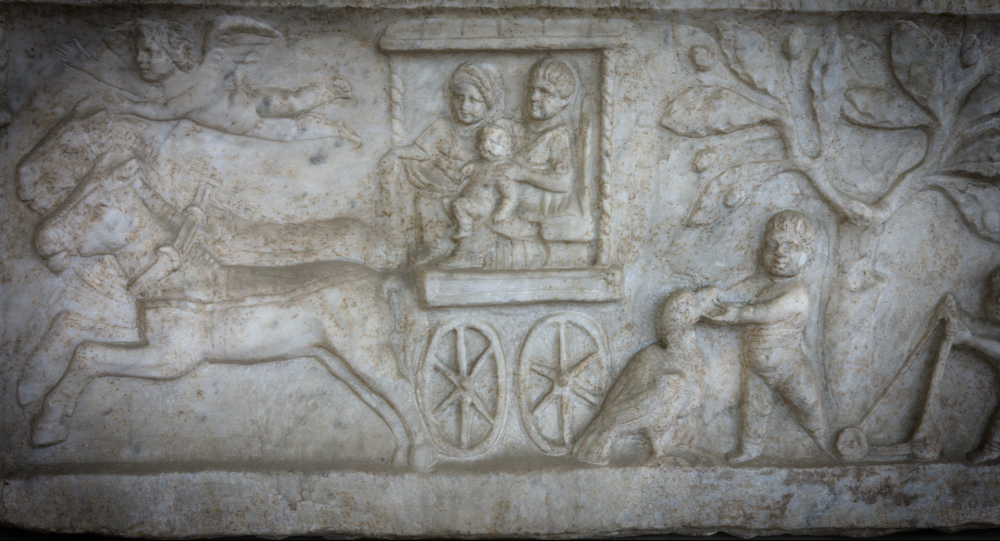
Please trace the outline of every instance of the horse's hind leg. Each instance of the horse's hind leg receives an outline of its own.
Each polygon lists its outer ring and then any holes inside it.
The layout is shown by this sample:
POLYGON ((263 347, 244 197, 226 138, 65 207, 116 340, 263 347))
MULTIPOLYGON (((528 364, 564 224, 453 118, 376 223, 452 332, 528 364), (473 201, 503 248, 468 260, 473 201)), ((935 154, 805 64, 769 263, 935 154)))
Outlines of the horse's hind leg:
POLYGON ((407 466, 410 437, 406 427, 402 422, 399 414, 391 404, 373 390, 370 386, 360 379, 343 359, 324 348, 318 347, 311 352, 316 358, 322 361, 332 375, 344 383, 387 424, 395 440, 395 448, 392 461, 394 466, 403 467, 407 466))
POLYGON ((73 415, 79 398, 84 390, 96 377, 124 377, 158 379, 174 379, 192 370, 202 360, 193 351, 175 346, 154 346, 120 345, 91 342, 85 342, 77 346, 63 379, 46 396, 42 410, 34 422, 32 432, 32 444, 36 446, 51 445, 65 440, 68 434, 68 418, 73 415))

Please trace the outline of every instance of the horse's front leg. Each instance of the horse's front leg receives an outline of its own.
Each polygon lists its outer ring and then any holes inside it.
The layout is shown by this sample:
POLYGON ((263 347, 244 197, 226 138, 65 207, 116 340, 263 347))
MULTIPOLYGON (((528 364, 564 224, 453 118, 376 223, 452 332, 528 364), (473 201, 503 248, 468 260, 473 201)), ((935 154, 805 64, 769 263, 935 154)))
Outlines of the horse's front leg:
MULTIPOLYGON (((78 401, 84 390, 94 379, 102 377, 124 377, 168 380, 183 376, 207 357, 205 333, 191 332, 176 340, 159 340, 151 336, 149 345, 130 344, 124 345, 87 341, 77 346, 64 376, 45 398, 42 410, 34 422, 32 432, 32 444, 36 446, 52 445, 65 440, 68 434, 68 420, 74 413, 78 401)), ((199 317, 191 317, 193 329, 197 329, 199 317)))
POLYGON ((41 342, 31 354, 23 369, 17 385, 18 399, 21 406, 27 406, 41 400, 45 395, 62 377, 66 370, 76 346, 88 340, 110 343, 137 343, 139 336, 136 328, 127 328, 91 319, 71 311, 63 311, 54 318, 41 342))

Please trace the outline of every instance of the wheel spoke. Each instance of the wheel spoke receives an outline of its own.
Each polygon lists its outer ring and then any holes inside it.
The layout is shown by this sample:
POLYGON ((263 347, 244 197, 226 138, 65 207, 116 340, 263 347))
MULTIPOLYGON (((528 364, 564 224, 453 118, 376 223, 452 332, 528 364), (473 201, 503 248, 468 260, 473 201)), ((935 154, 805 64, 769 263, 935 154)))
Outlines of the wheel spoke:
POLYGON ((433 413, 436 415, 456 401, 462 397, 461 389, 456 387, 457 388, 452 391, 434 408, 433 413))
POLYGON ((580 398, 594 406, 599 406, 601 402, 601 399, 595 391, 591 390, 576 382, 573 382, 573 393, 580 398))
POLYGON ((434 368, 443 376, 454 386, 459 388, 458 376, 455 372, 445 365, 439 364, 435 364, 434 368))
POLYGON ((463 394, 460 403, 460 408, 459 443, 461 448, 468 448, 468 442, 470 427, 469 425, 471 420, 469 413, 470 405, 471 401, 468 396, 463 394))
POLYGON ((541 376, 549 380, 554 382, 558 376, 556 370, 552 367, 539 363, 532 363, 531 367, 531 371, 536 373, 541 376))
POLYGON ((474 375, 482 360, 483 360, 489 355, 493 354, 493 348, 488 345, 471 363, 468 368, 470 377, 474 375))
POLYGON ((456 356, 458 372, 461 376, 468 376, 467 355, 465 340, 465 326, 460 326, 455 328, 456 336, 456 356))
POLYGON ((595 352, 588 355, 582 359, 571 368, 570 372, 573 377, 578 377, 590 364, 594 360, 598 358, 598 352, 595 352))
POLYGON ((571 402, 568 396, 562 395, 561 397, 561 407, 560 422, 564 444, 568 444, 572 443, 571 424, 571 402))
POLYGON ((547 404, 553 400, 554 400, 557 395, 554 388, 552 388, 532 407, 531 411, 533 414, 538 412, 541 409, 547 404))
POLYGON ((566 365, 567 361, 566 354, 565 322, 559 322, 558 327, 558 357, 559 363, 558 367, 560 372, 565 372, 567 368, 566 365))
POLYGON ((488 411, 489 408, 486 406, 485 401, 478 392, 476 392, 471 394, 470 398, 471 400, 471 404, 490 425, 494 425, 494 419, 490 415, 488 411))

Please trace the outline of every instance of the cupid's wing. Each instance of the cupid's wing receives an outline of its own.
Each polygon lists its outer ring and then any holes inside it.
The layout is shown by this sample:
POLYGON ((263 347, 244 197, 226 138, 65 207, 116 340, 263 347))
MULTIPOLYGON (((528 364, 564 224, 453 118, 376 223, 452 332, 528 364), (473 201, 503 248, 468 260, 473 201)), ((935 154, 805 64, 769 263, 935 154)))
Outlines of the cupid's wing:
POLYGON ((210 62, 219 63, 227 61, 239 64, 255 60, 259 52, 266 46, 282 37, 281 33, 267 24, 245 16, 224 15, 215 19, 206 30, 203 42, 204 63, 210 62))

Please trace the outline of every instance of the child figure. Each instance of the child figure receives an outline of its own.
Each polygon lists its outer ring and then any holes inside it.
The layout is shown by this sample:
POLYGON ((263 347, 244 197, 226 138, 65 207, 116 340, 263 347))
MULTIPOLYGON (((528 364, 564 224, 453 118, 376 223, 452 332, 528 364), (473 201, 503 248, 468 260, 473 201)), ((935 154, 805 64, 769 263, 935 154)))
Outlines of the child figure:
POLYGON ((828 455, 827 424, 819 392, 801 346, 812 303, 807 285, 799 275, 808 263, 814 248, 814 230, 810 219, 799 211, 783 210, 773 215, 767 222, 760 255, 764 273, 751 279, 763 281, 764 286, 752 302, 747 304, 721 303, 723 314, 708 316, 710 320, 721 323, 732 323, 745 326, 743 337, 743 376, 740 410, 739 446, 727 454, 727 460, 733 464, 749 461, 759 456, 762 451, 773 404, 772 392, 776 392, 791 408, 798 422, 828 455))
POLYGON ((166 121, 186 119, 206 127, 231 134, 284 142, 339 137, 359 147, 361 143, 359 136, 343 123, 306 114, 335 100, 350 98, 350 89, 346 82, 338 79, 326 85, 312 85, 296 89, 274 88, 249 88, 244 85, 239 67, 252 59, 255 53, 282 37, 281 33, 265 24, 244 16, 223 15, 214 20, 205 31, 202 52, 196 50, 193 40, 164 21, 136 21, 134 65, 138 70, 138 79, 130 70, 113 68, 96 60, 77 42, 60 46, 58 53, 62 61, 112 87, 127 93, 104 105, 110 112, 133 115, 150 120, 166 121))
POLYGON ((452 238, 459 239, 469 237, 472 232, 473 225, 491 214, 494 223, 510 221, 517 202, 517 182, 508 177, 515 166, 511 160, 513 140, 508 130, 498 123, 491 123, 482 128, 478 147, 480 159, 466 166, 467 183, 452 204, 458 227, 452 238))

